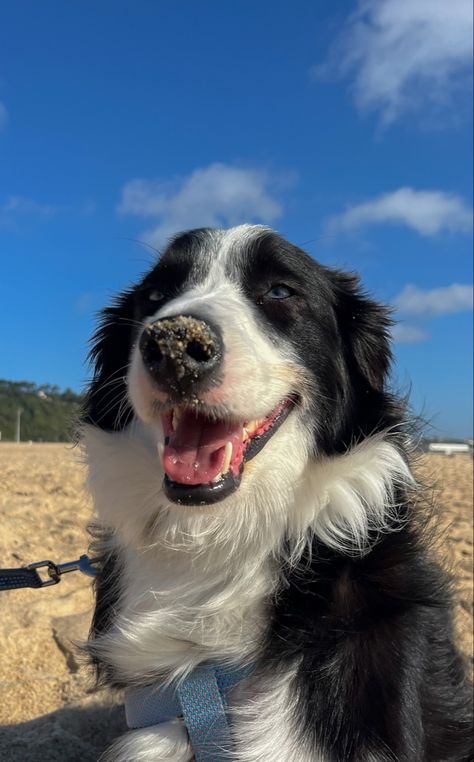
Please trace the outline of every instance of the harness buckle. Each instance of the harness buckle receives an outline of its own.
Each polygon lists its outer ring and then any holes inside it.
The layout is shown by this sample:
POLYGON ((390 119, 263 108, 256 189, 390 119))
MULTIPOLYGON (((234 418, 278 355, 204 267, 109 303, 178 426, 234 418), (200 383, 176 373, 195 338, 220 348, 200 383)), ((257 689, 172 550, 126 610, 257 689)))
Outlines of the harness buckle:
POLYGON ((58 584, 60 581, 60 574, 58 569, 55 563, 50 560, 46 560, 42 561, 36 562, 27 565, 26 569, 35 570, 37 573, 37 575, 41 583, 41 587, 44 587, 58 584), (39 574, 37 570, 42 568, 47 568, 48 577, 45 579, 39 574))

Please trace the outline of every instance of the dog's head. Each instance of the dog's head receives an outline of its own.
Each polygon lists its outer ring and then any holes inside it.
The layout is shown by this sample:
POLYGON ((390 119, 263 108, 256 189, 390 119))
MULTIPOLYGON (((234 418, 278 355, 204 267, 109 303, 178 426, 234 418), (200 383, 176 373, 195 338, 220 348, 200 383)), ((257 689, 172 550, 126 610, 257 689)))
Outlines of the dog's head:
POLYGON ((121 295, 114 306, 106 310, 94 344, 95 375, 86 401, 85 422, 108 432, 138 429, 154 452, 154 478, 160 480, 160 500, 167 506, 182 506, 181 511, 236 511, 243 502, 257 506, 277 499, 288 504, 307 467, 321 459, 340 455, 370 435, 389 429, 398 419, 398 411, 384 388, 390 361, 387 310, 361 294, 356 277, 323 266, 271 230, 257 226, 242 226, 228 230, 195 230, 175 237, 155 266, 138 285, 121 295))

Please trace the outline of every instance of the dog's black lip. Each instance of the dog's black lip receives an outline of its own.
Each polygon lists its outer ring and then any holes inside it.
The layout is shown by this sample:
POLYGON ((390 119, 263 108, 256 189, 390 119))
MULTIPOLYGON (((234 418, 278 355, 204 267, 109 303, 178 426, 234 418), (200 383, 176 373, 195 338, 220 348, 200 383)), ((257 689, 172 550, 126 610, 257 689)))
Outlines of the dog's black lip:
POLYGON ((288 397, 288 404, 286 404, 280 413, 275 419, 269 429, 261 435, 253 437, 250 441, 249 445, 245 448, 244 452, 243 463, 247 462, 257 455, 282 424, 287 418, 294 408, 297 402, 297 398, 294 396, 288 397))
POLYGON ((243 458, 239 475, 235 477, 231 472, 217 482, 195 485, 186 485, 173 481, 166 474, 163 481, 163 490, 168 499, 177 504, 197 507, 215 504, 228 497, 239 487, 245 463, 255 457, 287 418, 294 408, 298 397, 292 396, 288 398, 288 402, 274 421, 269 429, 261 435, 253 437, 244 451, 243 458))
POLYGON ((218 482, 206 484, 187 486, 171 480, 165 475, 163 483, 163 488, 166 496, 172 501, 180 505, 197 506, 211 505, 224 499, 234 492, 239 487, 241 476, 236 479, 230 471, 225 477, 221 478, 218 482))

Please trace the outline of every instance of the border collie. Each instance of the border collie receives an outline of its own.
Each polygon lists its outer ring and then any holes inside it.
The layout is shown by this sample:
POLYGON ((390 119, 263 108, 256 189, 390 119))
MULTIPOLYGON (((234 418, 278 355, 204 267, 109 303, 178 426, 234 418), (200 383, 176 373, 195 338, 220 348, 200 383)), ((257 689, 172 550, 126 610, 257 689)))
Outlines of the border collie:
MULTIPOLYGON (((103 562, 96 586, 96 605, 88 649, 101 682, 120 689, 178 681, 206 662, 236 668, 251 664, 251 672, 229 694, 228 716, 233 738, 227 757, 244 762, 466 762, 472 759, 469 686, 454 643, 449 581, 429 554, 417 489, 410 469, 403 404, 386 389, 391 358, 389 311, 363 294, 355 276, 322 265, 271 230, 246 224, 229 230, 198 229, 176 236, 147 275, 106 309, 91 352, 96 369, 86 399, 82 432, 97 517, 96 538, 103 562)), ((181 717, 129 732, 116 741, 105 757, 116 762, 187 762, 194 755, 181 717)))

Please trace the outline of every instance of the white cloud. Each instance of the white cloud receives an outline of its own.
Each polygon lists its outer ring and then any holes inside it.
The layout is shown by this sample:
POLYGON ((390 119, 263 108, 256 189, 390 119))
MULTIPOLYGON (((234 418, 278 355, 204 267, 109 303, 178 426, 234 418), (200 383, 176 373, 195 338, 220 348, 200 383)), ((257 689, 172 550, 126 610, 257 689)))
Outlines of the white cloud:
POLYGON ((6 108, 2 102, 0 102, 0 129, 1 129, 7 124, 9 117, 8 112, 6 108))
POLYGON ((453 284, 449 286, 432 289, 421 289, 409 283, 394 300, 394 305, 399 315, 414 322, 399 321, 392 329, 392 337, 396 343, 407 344, 414 344, 428 340, 431 335, 423 328, 423 323, 431 319, 445 315, 473 310, 473 285, 453 284))
POLYGON ((394 300, 394 304, 401 314, 413 317, 426 319, 461 312, 473 310, 473 285, 453 284, 449 286, 426 290, 421 289, 409 283, 394 300))
POLYGON ((357 10, 349 19, 344 30, 334 45, 327 64, 322 67, 315 67, 315 73, 336 73, 342 76, 354 76, 353 94, 357 107, 363 111, 380 111, 385 124, 395 121, 404 112, 416 110, 424 112, 428 104, 438 109, 451 103, 454 91, 470 79, 473 42, 473 13, 472 0, 365 0, 359 0, 357 10))
POLYGON ((147 242, 159 246, 171 235, 186 228, 209 226, 230 226, 244 222, 260 222, 270 224, 282 214, 282 207, 273 192, 285 179, 273 177, 263 170, 239 168, 215 162, 207 167, 197 169, 188 176, 177 181, 151 181, 143 179, 132 180, 124 186, 118 211, 123 214, 131 214, 156 220, 156 224, 144 233, 147 242))
POLYGON ((25 197, 12 195, 8 197, 6 201, 0 205, 0 223, 6 223, 13 222, 20 217, 27 216, 32 216, 42 218, 48 218, 56 214, 57 208, 53 206, 39 203, 31 199, 25 197))
POLYGON ((395 342, 401 344, 413 344, 427 341, 430 337, 429 333, 422 328, 418 326, 405 323, 398 323, 392 327, 392 337, 395 342))
POLYGON ((328 232, 349 231, 369 225, 390 223, 406 226, 425 236, 432 236, 444 231, 457 232, 468 232, 472 227, 472 211, 463 199, 456 195, 437 191, 417 191, 407 186, 392 192, 381 195, 371 200, 351 207, 341 214, 330 219, 327 225, 328 232))

